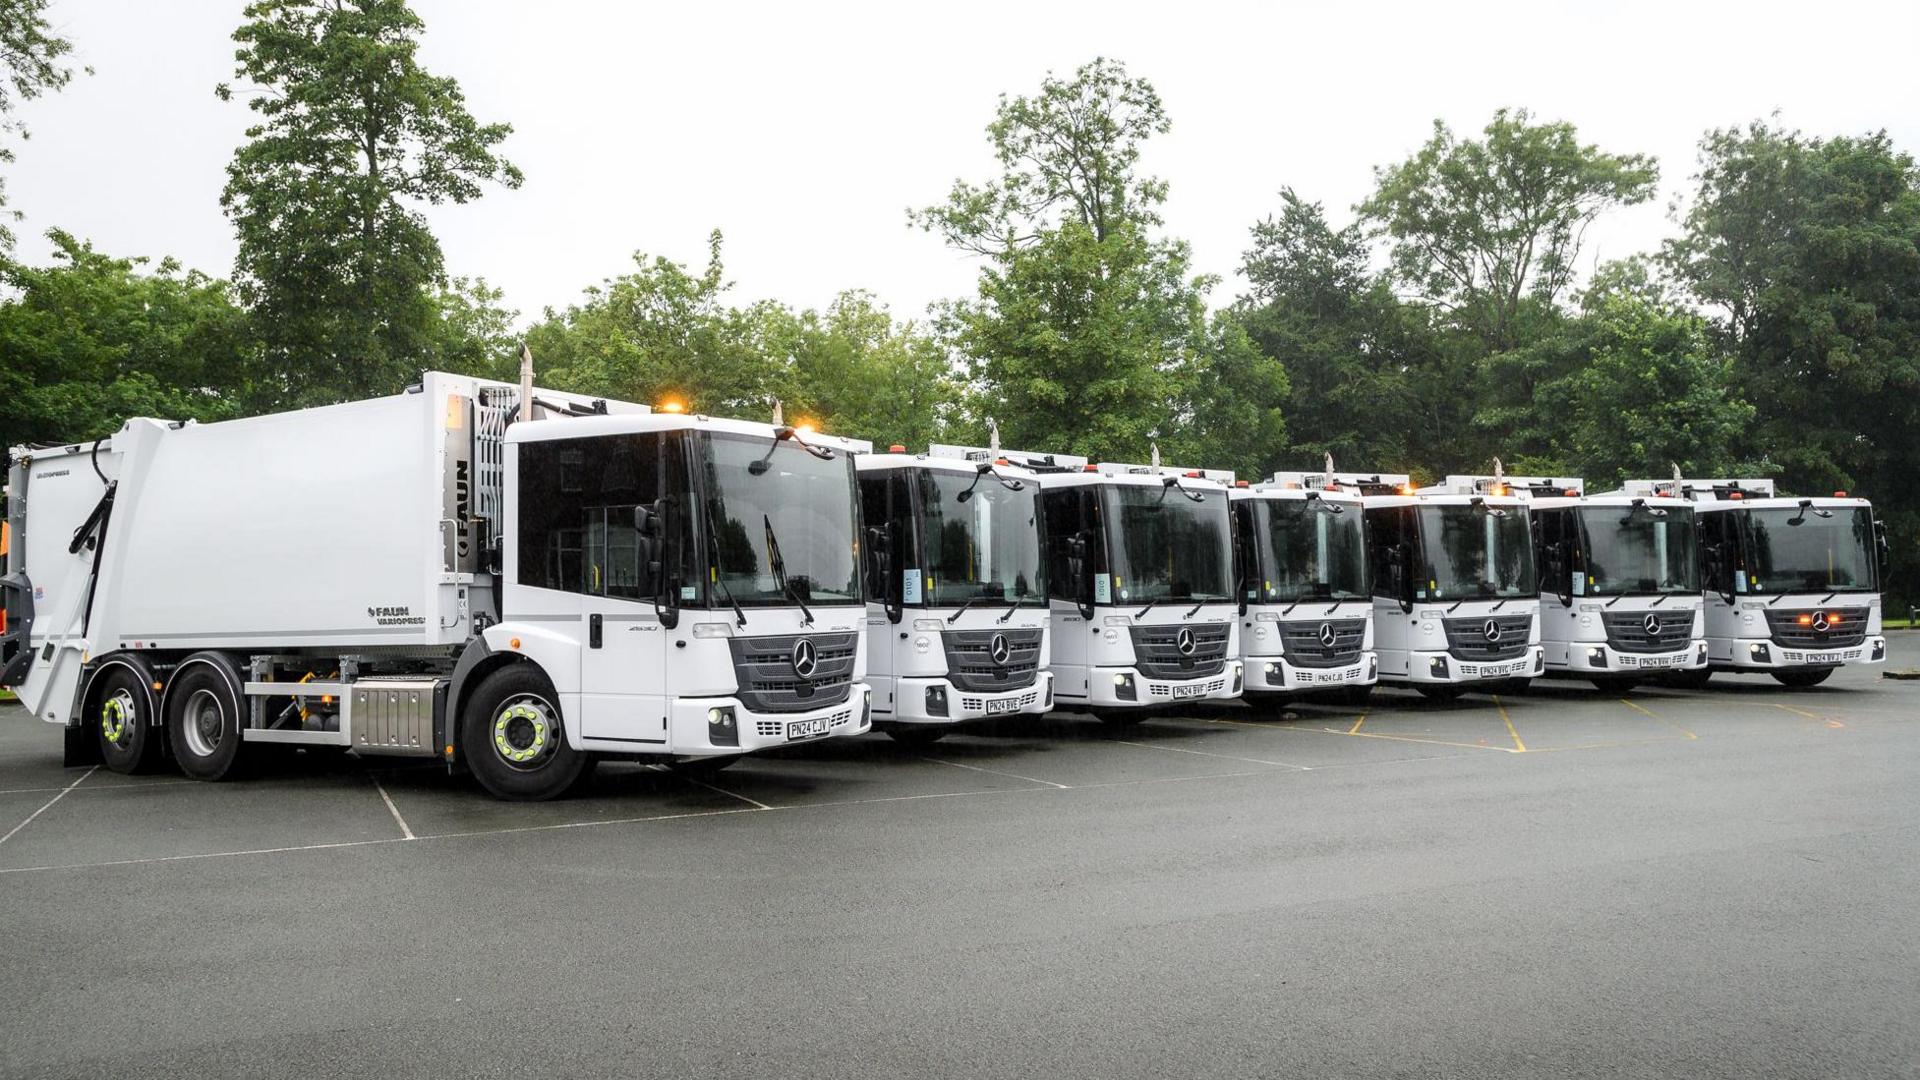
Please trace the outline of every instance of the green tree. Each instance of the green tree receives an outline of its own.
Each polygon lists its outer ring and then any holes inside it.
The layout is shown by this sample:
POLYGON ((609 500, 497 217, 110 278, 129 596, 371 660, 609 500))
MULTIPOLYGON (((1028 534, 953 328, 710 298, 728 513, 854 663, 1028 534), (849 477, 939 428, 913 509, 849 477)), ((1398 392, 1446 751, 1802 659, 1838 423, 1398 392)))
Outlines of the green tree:
POLYGON ((436 315, 430 353, 423 366, 434 369, 508 381, 518 381, 520 337, 513 328, 519 312, 503 307, 503 291, 489 285, 483 278, 455 277, 430 292, 436 315))
MULTIPOLYGON (((1920 470, 1920 260, 1920 169, 1882 133, 1822 140, 1757 121, 1745 128, 1712 131, 1702 141, 1694 191, 1683 218, 1683 235, 1666 245, 1665 260, 1676 276, 1716 317, 1721 338, 1732 352, 1738 379, 1757 405, 1758 444, 1782 470, 1785 487, 1798 491, 1856 490, 1874 499, 1889 523, 1901 566, 1920 560, 1920 500, 1911 491, 1920 470)), ((1902 596, 1916 596, 1909 574, 1902 596)))
MULTIPOLYGON (((49 0, 0 0, 0 139, 11 135, 26 139, 31 133, 16 113, 18 102, 34 99, 68 85, 74 71, 65 65, 64 58, 72 49, 71 43, 54 32, 45 15, 49 0)), ((15 238, 10 229, 0 223, 0 255, 12 250, 15 238)), ((0 141, 0 165, 14 162, 13 148, 0 141)), ((5 207, 4 178, 0 178, 0 210, 5 207)), ((15 211, 7 216, 16 221, 22 216, 15 211)))
MULTIPOLYGON (((1235 350, 1244 338, 1213 326, 1205 309, 1212 278, 1193 275, 1187 245, 1155 235, 1166 184, 1137 171, 1145 140, 1170 129, 1161 100, 1148 81, 1130 77, 1122 64, 1097 58, 1066 80, 1048 76, 1034 97, 1003 98, 988 132, 1001 175, 983 184, 956 183, 945 203, 913 213, 910 219, 956 248, 985 257, 975 297, 945 305, 940 326, 969 365, 973 412, 998 419, 1010 444, 1109 457, 1143 457, 1153 439, 1190 446, 1196 408, 1219 409, 1222 394, 1284 392, 1284 376, 1270 358, 1235 350)), ((1281 449, 1277 400, 1260 399, 1232 406, 1270 421, 1244 433, 1245 460, 1268 460, 1281 449)))
MULTIPOLYGON (((258 117, 230 164, 222 202, 239 236, 235 283, 254 314, 265 355, 259 386, 264 404, 301 405, 393 392, 410 380, 432 354, 438 316, 433 290, 445 280, 442 254, 420 206, 477 199, 487 181, 517 187, 522 174, 495 149, 511 131, 506 124, 480 124, 468 111, 456 81, 427 73, 416 57, 424 25, 403 0, 254 0, 237 32, 237 76, 248 83, 248 105, 258 117)), ((223 84, 216 91, 224 101, 241 92, 223 84)))
POLYGON ((1571 286, 1583 233, 1607 209, 1644 202, 1653 196, 1659 173, 1652 157, 1609 153, 1578 141, 1576 129, 1569 123, 1534 123, 1529 112, 1500 110, 1484 130, 1482 139, 1459 139, 1442 121, 1435 121, 1433 138, 1404 163, 1376 170, 1376 193, 1357 208, 1376 236, 1389 240, 1395 278, 1422 300, 1444 309, 1455 323, 1478 334, 1487 352, 1511 348, 1526 338, 1528 316, 1544 311, 1550 319, 1556 301, 1571 286))
POLYGON ((245 316, 225 283, 182 268, 170 258, 149 267, 148 259, 111 258, 59 229, 48 232, 55 249, 52 265, 36 269, 9 262, 0 267, 6 297, 0 301, 0 354, 9 359, 0 368, 0 446, 88 440, 109 435, 131 416, 212 421, 239 414, 239 390, 251 351, 245 316))
POLYGON ((900 323, 868 293, 856 290, 843 293, 823 312, 806 311, 795 314, 783 308, 765 308, 762 315, 771 325, 767 338, 769 355, 784 358, 778 393, 793 417, 814 416, 831 432, 869 439, 882 447, 895 442, 917 450, 947 435, 956 419, 962 390, 944 344, 913 322, 900 323))

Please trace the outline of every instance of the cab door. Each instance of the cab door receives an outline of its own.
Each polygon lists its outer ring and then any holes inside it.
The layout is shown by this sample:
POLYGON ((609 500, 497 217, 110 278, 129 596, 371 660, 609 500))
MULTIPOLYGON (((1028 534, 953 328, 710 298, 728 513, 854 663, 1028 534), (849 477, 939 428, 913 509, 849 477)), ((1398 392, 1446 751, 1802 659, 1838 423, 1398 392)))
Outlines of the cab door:
POLYGON ((638 751, 665 745, 668 735, 667 652, 674 646, 659 601, 661 556, 669 545, 662 541, 659 520, 643 534, 636 508, 647 518, 659 513, 666 464, 662 433, 642 433, 587 440, 581 525, 583 590, 581 609, 581 734, 583 738, 630 743, 638 751))

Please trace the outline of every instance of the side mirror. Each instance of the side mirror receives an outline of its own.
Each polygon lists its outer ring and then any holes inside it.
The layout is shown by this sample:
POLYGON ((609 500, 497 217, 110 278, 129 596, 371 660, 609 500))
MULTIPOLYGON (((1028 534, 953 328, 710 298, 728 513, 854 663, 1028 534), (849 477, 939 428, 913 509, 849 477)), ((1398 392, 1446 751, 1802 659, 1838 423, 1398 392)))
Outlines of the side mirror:
POLYGON ((637 536, 640 558, 653 600, 656 614, 665 628, 671 629, 677 626, 679 619, 679 583, 664 572, 666 535, 672 533, 666 524, 672 505, 663 497, 650 505, 635 506, 633 512, 633 523, 637 536))
POLYGON ((1881 584, 1884 589, 1884 579, 1890 567, 1891 555, 1890 543, 1885 523, 1875 520, 1874 527, 1878 568, 1881 579, 1881 584))
POLYGON ((903 618, 904 596, 904 587, 897 570, 893 539, 894 523, 889 521, 885 526, 869 526, 866 535, 880 587, 880 600, 888 620, 896 625, 903 618))
POLYGON ((1095 613, 1094 592, 1091 569, 1087 561, 1087 539, 1084 532, 1066 538, 1068 575, 1073 584, 1073 597, 1077 609, 1084 618, 1091 619, 1095 613))
POLYGON ((1407 568, 1399 556, 1400 552, 1396 549, 1389 573, 1390 590, 1404 612, 1410 614, 1414 607, 1411 596, 1411 588, 1407 568))

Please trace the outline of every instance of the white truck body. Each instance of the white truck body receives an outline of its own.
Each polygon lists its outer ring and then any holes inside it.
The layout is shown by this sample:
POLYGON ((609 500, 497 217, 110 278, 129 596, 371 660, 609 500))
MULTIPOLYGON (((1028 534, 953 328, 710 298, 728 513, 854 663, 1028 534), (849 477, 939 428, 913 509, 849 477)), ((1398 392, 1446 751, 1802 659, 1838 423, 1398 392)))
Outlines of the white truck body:
POLYGON ((1241 571, 1241 654, 1246 666, 1246 696, 1294 694, 1339 689, 1361 695, 1378 680, 1378 658, 1374 650, 1374 612, 1367 581, 1367 557, 1362 500, 1358 495, 1329 484, 1315 474, 1281 472, 1263 484, 1235 487, 1231 492, 1241 571))
POLYGON ((1787 685, 1812 685, 1842 665, 1882 663, 1886 656, 1880 591, 1886 556, 1884 533, 1868 500, 1839 494, 1815 498, 1780 496, 1770 479, 1684 479, 1628 481, 1621 494, 1653 500, 1672 499, 1689 503, 1697 516, 1703 567, 1702 613, 1708 663, 1717 672, 1770 674, 1787 685))
POLYGON ((1053 626, 1052 660, 1055 698, 1062 705, 1112 716, 1167 709, 1185 702, 1238 699, 1244 684, 1233 582, 1228 473, 1109 463, 1094 465, 1061 454, 1048 457, 1008 453, 1009 459, 1030 465, 1047 460, 1054 471, 1040 471, 1053 626))
POLYGON ((1587 678, 1606 689, 1614 689, 1669 672, 1698 670, 1707 666, 1694 509, 1680 500, 1615 493, 1587 494, 1582 479, 1514 477, 1508 482, 1533 492, 1531 512, 1541 587, 1541 631, 1548 674, 1587 678))
POLYGON ((464 764, 458 729, 466 696, 480 677, 505 663, 532 663, 550 684, 566 746, 579 753, 720 758, 790 741, 866 731, 868 710, 850 455, 867 444, 810 435, 829 463, 770 425, 650 411, 647 407, 536 389, 530 419, 519 419, 518 386, 431 372, 416 389, 390 397, 211 424, 134 419, 97 444, 14 450, 9 474, 8 633, 5 676, 37 718, 69 727, 70 754, 95 724, 89 687, 114 668, 139 675, 129 700, 148 724, 166 723, 174 678, 197 664, 220 669, 244 716, 241 741, 348 746, 360 752, 436 756, 464 764), (764 582, 761 529, 785 541, 794 577, 818 592, 809 612, 764 582), (671 507, 673 592, 646 559, 638 505, 671 507), (724 542, 752 600, 741 626, 715 583, 729 579, 713 545, 724 542), (724 488, 727 460, 764 454, 767 474, 724 488), (810 641, 809 671, 797 678, 788 659, 801 639, 810 641), (820 586, 844 564, 850 585, 830 596, 820 586), (788 691, 826 689, 815 708, 788 691), (733 730, 709 729, 729 709, 733 730))
POLYGON ((867 538, 864 554, 869 573, 866 624, 875 723, 898 735, 930 734, 959 723, 999 716, 1046 713, 1053 705, 1048 606, 1038 518, 1039 486, 1035 475, 986 450, 934 444, 926 453, 908 454, 902 448, 857 457, 867 538))
POLYGON ((1405 474, 1366 474, 1329 472, 1323 480, 1362 496, 1366 514, 1380 681, 1438 695, 1535 677, 1545 670, 1540 640, 1538 587, 1533 564, 1526 497, 1500 485, 1457 476, 1430 487, 1415 490, 1405 474))

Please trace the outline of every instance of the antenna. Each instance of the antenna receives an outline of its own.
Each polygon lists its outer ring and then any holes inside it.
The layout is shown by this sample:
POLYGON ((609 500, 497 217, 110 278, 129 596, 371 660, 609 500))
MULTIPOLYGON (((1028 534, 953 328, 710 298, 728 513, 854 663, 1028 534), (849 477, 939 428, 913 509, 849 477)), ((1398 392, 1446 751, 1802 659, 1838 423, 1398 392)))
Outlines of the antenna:
POLYGON ((1683 473, 1680 465, 1676 462, 1672 463, 1673 475, 1673 481, 1677 488, 1683 480, 1683 473))
POLYGON ((997 460, 1001 456, 1000 433, 997 422, 989 416, 986 421, 989 437, 989 461, 997 460))
POLYGON ((1493 470, 1493 478, 1496 484, 1504 482, 1504 469, 1501 461, 1497 456, 1492 460, 1493 470))
POLYGON ((520 377, 519 398, 521 418, 533 420, 533 359, 530 347, 523 339, 520 344, 520 377))
POLYGON ((1156 441, 1150 444, 1151 457, 1150 455, 1150 464, 1156 473, 1160 471, 1161 465, 1161 461, 1160 452, 1156 441))
POLYGON ((771 423, 777 427, 784 426, 783 407, 781 401, 777 398, 773 398, 772 418, 771 423))
POLYGON ((1332 477, 1335 472, 1335 467, 1333 455, 1328 451, 1324 458, 1324 471, 1327 475, 1330 483, 1332 477))

